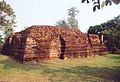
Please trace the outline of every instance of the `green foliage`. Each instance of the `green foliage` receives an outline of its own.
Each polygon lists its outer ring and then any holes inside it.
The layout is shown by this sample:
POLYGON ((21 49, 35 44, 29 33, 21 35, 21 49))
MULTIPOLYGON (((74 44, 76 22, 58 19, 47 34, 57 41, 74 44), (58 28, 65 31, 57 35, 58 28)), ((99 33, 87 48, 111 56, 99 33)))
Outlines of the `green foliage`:
POLYGON ((82 0, 82 4, 83 3, 85 2, 90 3, 89 0, 82 0))
POLYGON ((67 28, 69 28, 69 26, 67 22, 68 21, 62 20, 58 20, 56 23, 57 26, 61 26, 67 28))
POLYGON ((7 37, 13 33, 13 27, 15 27, 15 17, 16 17, 13 10, 9 4, 8 4, 3 0, 1 1, 0 2, 0 31, 1 29, 4 33, 5 37, 7 37))
POLYGON ((120 15, 118 16, 113 19, 99 25, 91 26, 90 27, 88 31, 88 33, 93 34, 98 34, 99 31, 101 33, 104 34, 104 41, 105 45, 109 48, 108 49, 113 51, 118 50, 120 49, 120 15))
POLYGON ((105 40, 104 41, 107 46, 108 46, 109 50, 115 51, 120 49, 120 30, 115 29, 111 28, 113 29, 109 29, 102 32, 105 34, 105 40))
POLYGON ((68 9, 68 16, 67 20, 61 20, 57 21, 55 25, 60 26, 67 28, 71 28, 78 29, 78 20, 76 18, 77 13, 79 13, 79 11, 75 8, 77 7, 70 7, 72 8, 68 9))
POLYGON ((71 28, 79 29, 78 28, 78 22, 76 18, 77 13, 79 13, 79 10, 76 9, 76 7, 70 7, 72 8, 68 9, 68 19, 67 20, 70 27, 71 28))
POLYGON ((119 4, 120 2, 120 0, 105 0, 102 2, 99 1, 101 0, 90 0, 92 1, 88 0, 82 0, 81 3, 85 3, 86 2, 88 3, 92 2, 93 4, 93 10, 95 13, 96 9, 100 9, 98 10, 102 9, 105 5, 106 6, 110 5, 111 7, 112 3, 112 2, 116 4, 119 4))
POLYGON ((1 34, 0 37, 0 47, 3 43, 3 39, 1 34))

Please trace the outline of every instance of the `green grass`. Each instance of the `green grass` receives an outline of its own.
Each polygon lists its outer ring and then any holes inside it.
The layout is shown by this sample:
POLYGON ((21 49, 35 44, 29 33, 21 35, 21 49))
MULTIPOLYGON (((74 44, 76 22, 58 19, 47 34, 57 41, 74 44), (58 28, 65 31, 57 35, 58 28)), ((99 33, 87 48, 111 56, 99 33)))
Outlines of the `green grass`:
POLYGON ((54 59, 46 61, 42 61, 36 64, 31 63, 27 64, 22 64, 6 56, 0 55, 0 82, 120 82, 120 55, 116 55, 108 54, 110 55, 92 57, 85 58, 71 59, 59 60, 61 59, 54 59))

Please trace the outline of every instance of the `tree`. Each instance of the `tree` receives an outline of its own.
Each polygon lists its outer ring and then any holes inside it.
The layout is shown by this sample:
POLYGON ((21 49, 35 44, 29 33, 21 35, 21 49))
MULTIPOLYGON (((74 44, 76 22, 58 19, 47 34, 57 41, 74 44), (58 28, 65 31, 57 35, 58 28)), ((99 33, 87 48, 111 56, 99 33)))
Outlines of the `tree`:
POLYGON ((57 21, 55 25, 64 27, 67 28, 65 27, 70 28, 78 29, 78 20, 76 18, 77 13, 79 13, 79 12, 76 7, 70 7, 72 8, 68 9, 68 16, 67 20, 61 20, 57 21))
POLYGON ((67 28, 69 28, 69 26, 66 20, 58 20, 56 23, 57 26, 61 26, 67 28))
POLYGON ((102 31, 110 29, 120 29, 119 27, 120 25, 120 15, 119 15, 113 19, 109 20, 108 21, 98 25, 92 26, 89 27, 88 32, 88 33, 92 33, 97 34, 98 31, 102 32, 102 31))
POLYGON ((103 32, 105 35, 105 41, 104 39, 105 44, 108 48, 108 49, 112 51, 116 51, 120 49, 120 30, 114 29, 107 29, 109 30, 104 30, 103 32))
POLYGON ((92 1, 88 0, 84 0, 80 1, 83 3, 87 2, 88 3, 92 2, 93 4, 93 10, 95 13, 96 9, 100 9, 99 10, 101 9, 105 6, 112 5, 112 3, 117 4, 119 4, 120 2, 120 0, 105 0, 102 2, 99 1, 101 0, 90 0, 92 1))
POLYGON ((0 37, 0 48, 3 43, 3 39, 1 34, 0 37))
POLYGON ((90 27, 88 31, 89 34, 98 34, 99 31, 101 33, 104 34, 104 42, 105 44, 108 48, 110 50, 113 52, 114 51, 120 50, 120 15, 118 16, 113 19, 99 25, 91 26, 90 27))
POLYGON ((1 1, 0 2, 0 30, 2 30, 4 34, 4 35, 6 38, 13 33, 13 27, 15 27, 15 17, 16 17, 13 10, 9 4, 8 4, 3 0, 1 1))
POLYGON ((77 13, 79 13, 79 9, 78 11, 76 7, 70 7, 72 8, 68 9, 68 19, 67 20, 70 27, 73 28, 78 29, 78 20, 76 18, 77 13))

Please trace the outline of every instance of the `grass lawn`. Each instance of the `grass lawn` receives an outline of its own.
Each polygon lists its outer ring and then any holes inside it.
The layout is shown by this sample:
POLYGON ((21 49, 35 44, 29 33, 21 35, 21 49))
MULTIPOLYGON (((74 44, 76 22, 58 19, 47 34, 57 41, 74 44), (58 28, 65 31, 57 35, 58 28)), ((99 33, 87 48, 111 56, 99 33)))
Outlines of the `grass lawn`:
POLYGON ((38 64, 22 64, 6 56, 0 55, 0 82, 120 82, 120 55, 114 55, 108 54, 110 55, 92 57, 85 58, 71 59, 59 60, 61 59, 54 59, 37 63, 38 64))

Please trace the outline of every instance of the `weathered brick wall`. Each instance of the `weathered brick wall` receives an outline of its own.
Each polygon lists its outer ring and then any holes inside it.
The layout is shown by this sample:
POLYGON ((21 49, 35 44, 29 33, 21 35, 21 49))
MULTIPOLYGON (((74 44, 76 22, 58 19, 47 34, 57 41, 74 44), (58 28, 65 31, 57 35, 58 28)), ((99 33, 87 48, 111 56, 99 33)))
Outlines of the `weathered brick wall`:
POLYGON ((61 27, 49 26, 32 26, 23 31, 16 33, 12 36, 7 39, 2 50, 2 53, 9 55, 17 59, 18 60, 23 61, 21 62, 28 61, 42 59, 48 59, 56 57, 62 59, 66 57, 68 58, 85 57, 93 55, 100 55, 104 54, 101 52, 106 52, 106 48, 104 45, 100 44, 100 40, 98 35, 89 35, 89 39, 87 35, 87 34, 80 32, 79 30, 66 28, 61 27))
POLYGON ((90 41, 88 40, 91 48, 92 50, 90 51, 92 51, 94 55, 103 55, 107 54, 107 50, 106 46, 102 43, 101 36, 94 34, 89 34, 88 39, 90 39, 90 41))

